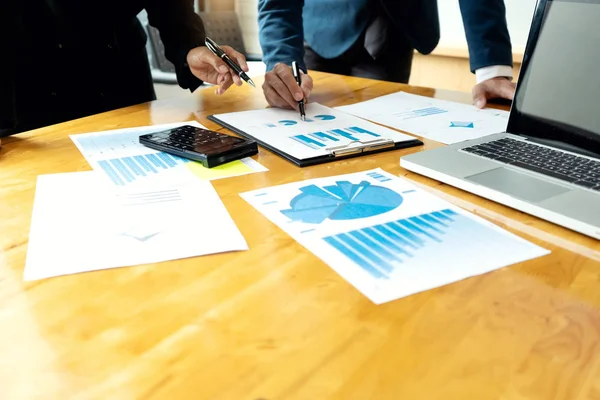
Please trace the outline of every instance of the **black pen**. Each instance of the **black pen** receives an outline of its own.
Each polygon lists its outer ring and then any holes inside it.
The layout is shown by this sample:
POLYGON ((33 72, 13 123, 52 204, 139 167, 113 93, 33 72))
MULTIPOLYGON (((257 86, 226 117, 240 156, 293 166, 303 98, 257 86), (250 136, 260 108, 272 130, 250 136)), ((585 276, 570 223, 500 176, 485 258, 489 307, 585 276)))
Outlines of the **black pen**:
POLYGON ((205 43, 208 49, 221 59, 233 70, 239 75, 239 77, 245 81, 252 86, 256 87, 254 83, 241 68, 238 64, 231 59, 219 45, 210 38, 206 37, 205 39, 205 43))
MULTIPOLYGON (((298 85, 301 86, 301 78, 300 71, 298 65, 296 61, 292 61, 292 67, 294 78, 295 78, 298 85)), ((298 100, 298 105, 302 121, 305 121, 305 108, 304 99, 299 101, 298 100)))

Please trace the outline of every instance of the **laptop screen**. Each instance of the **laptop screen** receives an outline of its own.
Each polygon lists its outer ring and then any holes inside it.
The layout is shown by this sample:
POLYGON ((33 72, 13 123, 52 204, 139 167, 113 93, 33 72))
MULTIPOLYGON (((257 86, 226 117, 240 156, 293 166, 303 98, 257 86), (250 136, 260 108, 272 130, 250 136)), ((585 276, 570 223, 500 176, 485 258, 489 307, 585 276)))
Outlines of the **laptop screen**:
POLYGON ((508 132, 566 143, 600 155, 600 0, 541 0, 534 17, 508 127, 508 132))

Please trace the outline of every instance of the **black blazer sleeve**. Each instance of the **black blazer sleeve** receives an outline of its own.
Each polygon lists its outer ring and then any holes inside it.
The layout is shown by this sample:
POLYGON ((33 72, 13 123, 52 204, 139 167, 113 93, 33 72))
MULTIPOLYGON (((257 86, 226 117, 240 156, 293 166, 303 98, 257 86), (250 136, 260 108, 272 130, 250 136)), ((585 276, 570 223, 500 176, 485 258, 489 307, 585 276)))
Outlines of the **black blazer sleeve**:
POLYGON ((469 49, 470 59, 470 68, 472 72, 480 68, 495 65, 501 65, 512 66, 513 64, 511 43, 507 26, 505 5, 503 0, 461 0, 459 2, 464 24, 465 31, 469 49))
POLYGON ((20 35, 19 28, 23 10, 23 5, 21 1, 17 0, 1 0, 0 3, 0 113, 0 137, 8 135, 13 133, 17 122, 15 96, 16 47, 14 38, 20 35))
POLYGON ((195 47, 204 46, 205 34, 204 26, 199 16, 195 13, 193 0, 148 0, 145 7, 148 15, 149 24, 158 29, 164 46, 167 59, 173 63, 176 69, 178 84, 183 88, 193 91, 204 82, 192 75, 186 60, 188 52, 195 47))

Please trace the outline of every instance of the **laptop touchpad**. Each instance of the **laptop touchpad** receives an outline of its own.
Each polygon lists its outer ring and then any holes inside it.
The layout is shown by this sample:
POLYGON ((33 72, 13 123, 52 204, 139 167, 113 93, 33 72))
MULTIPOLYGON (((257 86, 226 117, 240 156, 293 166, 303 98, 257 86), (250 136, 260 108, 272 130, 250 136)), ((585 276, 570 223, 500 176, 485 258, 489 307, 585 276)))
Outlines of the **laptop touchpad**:
POLYGON ((550 183, 541 179, 537 179, 528 175, 505 168, 501 167, 499 168, 466 177, 465 179, 489 188, 509 195, 519 199, 531 202, 539 202, 554 196, 570 191, 570 189, 557 184, 550 183))

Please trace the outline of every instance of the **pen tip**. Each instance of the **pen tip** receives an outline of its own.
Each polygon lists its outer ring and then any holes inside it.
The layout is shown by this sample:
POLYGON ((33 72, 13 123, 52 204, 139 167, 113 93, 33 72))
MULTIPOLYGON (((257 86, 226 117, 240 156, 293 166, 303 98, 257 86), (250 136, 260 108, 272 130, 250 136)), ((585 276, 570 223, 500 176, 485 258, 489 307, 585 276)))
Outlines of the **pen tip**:
POLYGON ((250 78, 248 81, 248 82, 252 87, 256 87, 254 83, 250 78))
POLYGON ((305 119, 305 115, 301 115, 301 120, 304 121, 305 121, 306 117, 305 119))

